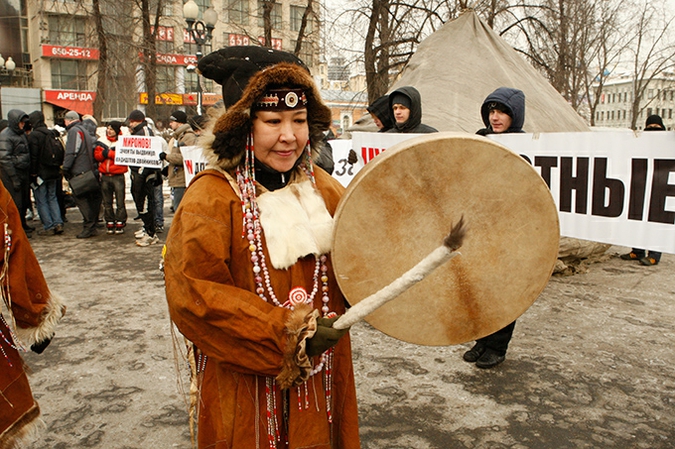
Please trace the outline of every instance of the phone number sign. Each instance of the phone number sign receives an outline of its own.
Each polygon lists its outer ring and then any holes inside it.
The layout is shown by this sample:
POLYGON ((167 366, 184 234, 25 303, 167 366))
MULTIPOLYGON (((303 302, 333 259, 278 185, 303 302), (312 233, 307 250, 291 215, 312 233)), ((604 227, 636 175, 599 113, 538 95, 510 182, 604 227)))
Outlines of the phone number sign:
POLYGON ((42 56, 49 58, 75 59, 88 60, 99 60, 99 50, 95 48, 72 47, 68 46, 46 45, 42 45, 42 56))

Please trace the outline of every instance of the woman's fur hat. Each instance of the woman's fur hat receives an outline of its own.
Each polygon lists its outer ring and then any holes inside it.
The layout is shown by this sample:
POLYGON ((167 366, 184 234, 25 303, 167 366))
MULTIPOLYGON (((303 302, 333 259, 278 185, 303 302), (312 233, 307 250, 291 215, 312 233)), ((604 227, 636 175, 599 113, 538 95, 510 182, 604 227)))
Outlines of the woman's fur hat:
POLYGON ((251 109, 267 90, 274 88, 288 87, 303 88, 307 99, 307 106, 309 133, 313 156, 317 156, 324 136, 324 131, 328 129, 332 118, 331 111, 322 101, 313 79, 306 69, 291 63, 279 63, 254 74, 243 93, 242 98, 217 119, 212 131, 214 137, 211 147, 212 155, 217 159, 209 161, 225 170, 229 170, 235 167, 240 163, 245 152, 247 140, 252 128, 251 109))

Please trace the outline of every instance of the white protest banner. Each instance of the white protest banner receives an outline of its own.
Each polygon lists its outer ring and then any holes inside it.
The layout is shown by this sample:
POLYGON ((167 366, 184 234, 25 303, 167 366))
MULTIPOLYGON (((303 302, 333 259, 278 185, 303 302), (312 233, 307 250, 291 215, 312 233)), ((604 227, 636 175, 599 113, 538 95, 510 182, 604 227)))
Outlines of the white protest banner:
POLYGON ((346 187, 358 171, 363 167, 363 163, 359 161, 352 165, 348 163, 348 158, 349 152, 352 148, 352 141, 336 139, 328 141, 332 149, 334 165, 334 170, 332 176, 338 180, 342 185, 346 187))
POLYGON ((558 208, 562 235, 611 244, 675 253, 675 132, 649 132, 636 134, 631 131, 618 130, 610 132, 526 134, 494 135, 489 137, 522 155, 540 174, 550 188, 558 208))
POLYGON ((202 148, 198 146, 181 146, 180 150, 183 157, 183 165, 184 169, 186 186, 188 186, 197 173, 201 171, 206 167, 207 161, 203 154, 202 148))
MULTIPOLYGON (((489 135, 489 137, 524 157, 543 178, 551 190, 559 212, 562 235, 582 239, 630 247, 638 247, 675 254, 675 156, 675 132, 651 132, 636 134, 631 131, 618 130, 605 132, 520 134, 489 135)), ((353 133, 353 147, 361 160, 368 161, 395 143, 382 140, 389 134, 367 133, 353 133)), ((394 134, 402 141, 417 135, 394 134)))
POLYGON ((135 166, 158 169, 162 169, 162 162, 159 158, 159 154, 165 149, 166 142, 162 137, 154 136, 121 136, 115 149, 115 164, 120 165, 135 166))

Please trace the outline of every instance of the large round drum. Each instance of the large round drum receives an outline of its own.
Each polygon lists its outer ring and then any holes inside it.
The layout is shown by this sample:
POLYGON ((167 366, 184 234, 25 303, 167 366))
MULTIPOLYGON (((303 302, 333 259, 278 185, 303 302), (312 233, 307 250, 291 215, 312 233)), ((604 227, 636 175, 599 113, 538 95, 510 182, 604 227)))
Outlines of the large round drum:
POLYGON ((349 185, 336 211, 332 259, 338 282, 349 303, 355 304, 394 281, 439 246, 462 215, 469 229, 458 255, 398 297, 369 315, 365 320, 387 335, 412 343, 427 345, 446 345, 466 342, 491 334, 512 322, 532 304, 547 284, 557 258, 559 238, 558 214, 549 189, 533 167, 518 155, 487 138, 460 133, 437 133, 407 140, 388 149, 366 165, 349 185))

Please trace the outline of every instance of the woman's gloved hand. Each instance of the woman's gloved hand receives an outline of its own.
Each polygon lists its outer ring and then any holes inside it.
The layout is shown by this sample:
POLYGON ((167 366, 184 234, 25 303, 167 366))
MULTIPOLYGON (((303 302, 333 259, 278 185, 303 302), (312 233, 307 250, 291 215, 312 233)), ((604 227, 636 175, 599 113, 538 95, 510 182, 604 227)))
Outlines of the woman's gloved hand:
POLYGON ((349 328, 339 330, 332 327, 334 322, 340 317, 338 316, 331 318, 317 318, 317 330, 313 337, 307 340, 306 345, 306 352, 309 357, 318 356, 330 348, 336 345, 340 338, 346 334, 349 330, 349 328))

